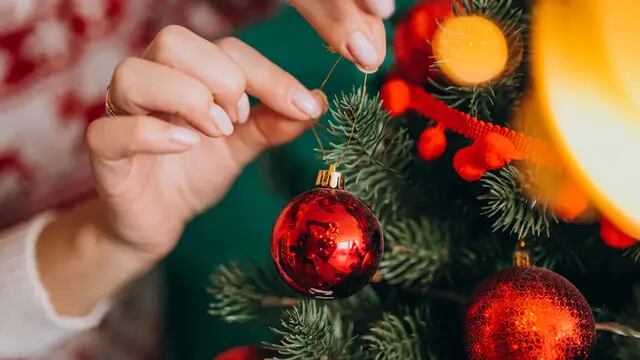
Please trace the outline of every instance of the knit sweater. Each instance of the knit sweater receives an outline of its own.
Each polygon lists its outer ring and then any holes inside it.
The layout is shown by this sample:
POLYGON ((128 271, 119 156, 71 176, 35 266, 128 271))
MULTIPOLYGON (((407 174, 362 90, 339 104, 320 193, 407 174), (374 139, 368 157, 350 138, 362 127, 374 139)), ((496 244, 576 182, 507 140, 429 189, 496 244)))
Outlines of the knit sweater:
POLYGON ((135 0, 4 0, 0 5, 0 359, 158 359, 162 353, 161 278, 155 270, 112 299, 106 299, 84 317, 66 317, 56 314, 38 277, 35 258, 35 245, 42 228, 55 217, 55 211, 92 194, 92 181, 83 134, 90 121, 104 115, 104 95, 114 66, 126 56, 141 54, 145 46, 160 28, 171 23, 179 23, 209 38, 227 33, 240 23, 268 12, 274 5, 275 1, 135 0))

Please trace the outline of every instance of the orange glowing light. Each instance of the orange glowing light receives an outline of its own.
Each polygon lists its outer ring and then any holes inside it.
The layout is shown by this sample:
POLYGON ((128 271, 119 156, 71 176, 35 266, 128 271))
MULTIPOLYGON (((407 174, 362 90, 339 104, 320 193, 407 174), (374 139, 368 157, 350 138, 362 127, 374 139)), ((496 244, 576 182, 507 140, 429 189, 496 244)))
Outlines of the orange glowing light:
POLYGON ((600 211, 623 231, 636 238, 640 238, 640 168, 637 164, 640 157, 640 67, 637 61, 640 56, 640 42, 636 39, 640 28, 640 3, 636 0, 620 0, 613 3, 606 0, 541 0, 536 3, 532 27, 532 70, 537 99, 540 105, 536 120, 545 124, 550 138, 564 161, 570 174, 588 195, 600 211))
POLYGON ((498 77, 505 69, 508 59, 508 45, 504 34, 498 26, 486 18, 475 15, 463 16, 446 18, 434 35, 432 47, 434 56, 439 67, 444 75, 453 83, 462 86, 472 86, 488 82, 498 77))

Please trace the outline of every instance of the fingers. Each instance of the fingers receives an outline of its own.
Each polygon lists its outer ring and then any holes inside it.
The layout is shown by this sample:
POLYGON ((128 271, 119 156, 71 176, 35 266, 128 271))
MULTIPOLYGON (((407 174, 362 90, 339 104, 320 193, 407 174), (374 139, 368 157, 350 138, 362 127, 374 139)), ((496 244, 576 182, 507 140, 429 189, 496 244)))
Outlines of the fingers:
POLYGON ((216 43, 239 67, 243 72, 246 80, 247 92, 261 100, 264 104, 289 118, 301 120, 315 119, 322 115, 324 106, 309 90, 291 75, 270 61, 253 48, 238 39, 229 37, 217 41, 216 43))
POLYGON ((117 108, 129 114, 138 115, 147 114, 153 112, 162 112, 170 114, 177 114, 195 128, 209 136, 216 137, 230 134, 233 130, 231 122, 225 111, 215 104, 210 91, 203 83, 183 73, 160 64, 154 63, 143 59, 129 58, 119 64, 114 72, 109 92, 112 101, 117 108))
POLYGON ((92 157, 104 160, 118 160, 130 157, 137 154, 166 154, 183 152, 197 145, 200 141, 200 135, 189 129, 166 122, 154 117, 146 116, 121 116, 101 118, 91 123, 87 130, 86 138, 92 157))
POLYGON ((393 15, 395 8, 395 0, 358 0, 358 5, 363 9, 367 11, 371 14, 383 19, 387 19, 393 15))
MULTIPOLYGON (((252 110, 250 121, 242 126, 238 127, 236 132, 231 136, 227 138, 232 154, 237 162, 243 166, 252 160, 264 150, 270 147, 281 145, 291 141, 299 136, 306 130, 313 126, 314 121, 298 121, 294 119, 287 118, 280 113, 264 105, 259 105, 252 110)), ((320 90, 315 90, 310 93, 319 103, 326 104, 326 97, 320 90)), ((328 109, 324 104, 322 110, 322 114, 328 109)))
POLYGON ((357 2, 353 0, 290 0, 291 4, 297 9, 329 44, 331 48, 339 52, 365 72, 373 72, 380 66, 386 54, 385 36, 384 27, 381 17, 373 14, 385 12, 389 12, 388 0, 362 0, 357 2))
POLYGON ((171 25, 160 32, 145 52, 145 59, 130 58, 121 63, 114 73, 110 90, 111 100, 118 109, 130 114, 142 114, 165 113, 178 116, 196 129, 209 136, 217 137, 230 135, 236 126, 247 121, 250 111, 248 92, 258 98, 269 107, 291 119, 306 120, 317 118, 322 114, 324 106, 295 78, 271 62, 255 50, 238 39, 226 38, 214 44, 204 40, 185 28, 171 25))
POLYGON ((163 64, 180 71, 202 82, 214 96, 216 103, 220 105, 234 122, 242 123, 247 120, 249 102, 244 93, 245 85, 245 79, 242 70, 216 45, 202 38, 184 27, 173 25, 165 28, 159 32, 146 50, 144 55, 145 59, 163 64))

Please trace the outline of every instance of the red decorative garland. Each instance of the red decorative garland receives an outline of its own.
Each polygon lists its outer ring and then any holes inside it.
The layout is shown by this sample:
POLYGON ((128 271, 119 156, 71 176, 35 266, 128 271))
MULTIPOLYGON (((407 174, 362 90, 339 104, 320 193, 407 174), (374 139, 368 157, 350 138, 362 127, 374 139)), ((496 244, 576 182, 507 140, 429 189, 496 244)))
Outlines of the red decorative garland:
POLYGON ((512 143, 515 150, 523 154, 526 159, 540 165, 558 170, 563 168, 556 153, 549 144, 539 139, 533 138, 508 128, 480 120, 465 113, 452 108, 438 100, 422 88, 411 84, 397 77, 386 82, 381 89, 381 94, 385 108, 394 116, 400 115, 410 109, 414 110, 452 131, 472 140, 478 140, 492 133, 502 135, 512 143))

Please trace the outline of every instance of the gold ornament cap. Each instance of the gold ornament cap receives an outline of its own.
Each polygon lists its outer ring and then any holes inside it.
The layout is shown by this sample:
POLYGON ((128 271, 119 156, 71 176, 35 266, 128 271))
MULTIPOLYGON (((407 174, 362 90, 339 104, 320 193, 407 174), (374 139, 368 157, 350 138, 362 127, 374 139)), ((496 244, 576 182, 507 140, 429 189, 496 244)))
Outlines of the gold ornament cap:
POLYGON ((335 189, 344 189, 345 178, 342 173, 338 172, 336 164, 331 164, 328 170, 319 170, 316 181, 316 186, 325 187, 335 189))
POLYGON ((519 267, 524 267, 531 266, 531 256, 530 252, 526 248, 526 243, 524 239, 520 239, 518 243, 515 251, 513 255, 513 262, 514 266, 519 267))

